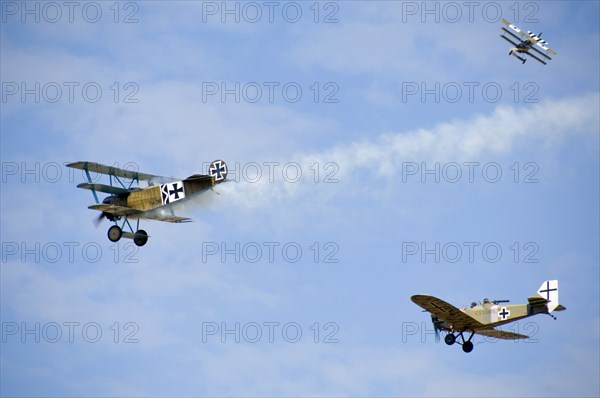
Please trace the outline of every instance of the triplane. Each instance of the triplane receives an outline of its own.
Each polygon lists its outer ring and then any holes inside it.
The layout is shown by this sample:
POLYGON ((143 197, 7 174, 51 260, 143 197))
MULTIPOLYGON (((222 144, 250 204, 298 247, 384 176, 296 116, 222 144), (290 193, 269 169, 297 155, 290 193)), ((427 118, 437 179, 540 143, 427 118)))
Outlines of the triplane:
POLYGON ((426 295, 412 295, 411 300, 426 311, 431 313, 431 317, 437 337, 441 330, 448 333, 445 337, 445 343, 449 345, 456 343, 461 344, 463 351, 467 353, 473 350, 472 338, 475 334, 502 339, 525 339, 530 336, 497 329, 495 327, 538 314, 547 314, 556 319, 550 312, 567 310, 558 301, 558 280, 549 280, 543 282, 534 297, 528 297, 528 304, 504 305, 509 300, 492 300, 484 299, 482 304, 472 303, 470 308, 459 309, 448 303, 435 297, 426 295), (469 337, 465 339, 463 333, 470 333, 469 337))
POLYGON ((137 246, 144 246, 149 238, 147 232, 139 228, 139 219, 149 219, 174 223, 189 222, 193 219, 177 216, 174 211, 174 205, 192 198, 212 189, 216 185, 225 181, 227 176, 227 166, 223 160, 216 160, 210 164, 207 175, 195 174, 183 180, 122 169, 86 161, 66 164, 70 167, 83 170, 88 181, 77 186, 81 188, 91 190, 96 204, 87 207, 101 212, 98 218, 98 222, 105 217, 115 224, 108 229, 108 239, 113 242, 119 241, 122 237, 132 239, 137 246), (109 185, 101 184, 93 182, 89 172, 109 175, 109 185), (98 198, 97 191, 110 194, 100 202, 98 198), (140 181, 147 181, 148 186, 144 188, 139 187, 140 181), (130 220, 136 220, 136 228, 131 227, 130 220), (127 227, 128 231, 123 230, 127 227))
POLYGON ((519 28, 505 19, 501 21, 508 26, 509 30, 504 27, 500 28, 511 37, 508 37, 501 33, 500 37, 512 44, 515 47, 511 47, 509 54, 517 58, 524 64, 527 59, 518 54, 525 54, 545 65, 547 64, 545 60, 551 60, 551 58, 548 54, 556 55, 556 52, 549 48, 548 43, 544 40, 541 39, 541 32, 537 35, 530 31, 524 32, 519 28), (541 56, 545 61, 529 51, 531 50, 541 56), (521 35, 525 40, 515 34, 515 33, 521 35), (519 42, 517 43, 510 39, 515 39, 519 42), (537 47, 538 47, 546 52, 541 52, 537 47))

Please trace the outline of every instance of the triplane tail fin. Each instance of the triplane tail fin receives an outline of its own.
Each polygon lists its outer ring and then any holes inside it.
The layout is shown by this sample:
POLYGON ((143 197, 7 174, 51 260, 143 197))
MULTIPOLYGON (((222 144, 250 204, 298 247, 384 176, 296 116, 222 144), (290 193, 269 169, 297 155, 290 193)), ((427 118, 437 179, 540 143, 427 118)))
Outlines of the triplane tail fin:
POLYGON ((559 304, 558 280, 547 280, 549 281, 544 281, 537 291, 537 296, 538 296, 547 300, 546 305, 549 313, 556 311, 561 311, 566 309, 565 307, 559 304))

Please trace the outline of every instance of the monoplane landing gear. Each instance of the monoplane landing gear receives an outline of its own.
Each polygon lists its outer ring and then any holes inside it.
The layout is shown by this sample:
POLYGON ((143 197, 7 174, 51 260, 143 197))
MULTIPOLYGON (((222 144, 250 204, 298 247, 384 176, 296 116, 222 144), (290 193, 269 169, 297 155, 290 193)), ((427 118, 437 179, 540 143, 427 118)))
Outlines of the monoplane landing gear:
POLYGON ((456 340, 456 336, 454 334, 450 333, 445 336, 444 340, 447 345, 452 345, 454 344, 456 340))
POLYGON ((108 233, 108 239, 112 242, 116 242, 120 240, 122 236, 122 230, 118 225, 114 225, 109 228, 108 233))
POLYGON ((468 353, 472 351, 474 347, 473 343, 471 341, 474 335, 474 331, 473 333, 472 331, 469 337, 465 342, 465 339, 463 335, 463 332, 460 332, 459 335, 462 341, 461 346, 462 344, 462 350, 466 353, 468 353))
POLYGON ((462 348, 465 353, 468 353, 472 351, 474 346, 473 347, 473 343, 470 341, 468 341, 463 343, 462 348))
POLYGON ((148 239, 148 234, 143 230, 139 230, 135 233, 134 242, 137 246, 143 246, 147 243, 148 239))

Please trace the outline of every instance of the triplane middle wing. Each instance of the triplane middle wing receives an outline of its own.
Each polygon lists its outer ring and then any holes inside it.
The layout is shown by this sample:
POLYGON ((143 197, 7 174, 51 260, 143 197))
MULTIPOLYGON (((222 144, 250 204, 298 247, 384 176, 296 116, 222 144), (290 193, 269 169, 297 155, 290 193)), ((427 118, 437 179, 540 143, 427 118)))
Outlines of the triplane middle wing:
POLYGON ((108 239, 114 242, 118 241, 121 237, 133 239, 136 245, 142 246, 147 242, 148 234, 143 230, 139 229, 139 219, 147 219, 175 223, 193 221, 189 218, 177 216, 174 212, 173 203, 187 200, 212 189, 216 185, 225 181, 227 176, 227 165, 221 160, 216 160, 209 166, 208 175, 195 174, 183 180, 113 167, 93 162, 75 162, 66 165, 69 167, 83 170, 88 181, 77 186, 92 191, 96 203, 88 208, 101 212, 98 221, 105 217, 115 224, 108 231, 108 239), (109 175, 109 185, 93 182, 90 173, 109 175), (97 192, 110 194, 100 202, 97 192), (135 231, 129 222, 130 218, 138 221, 135 231), (145 188, 139 187, 139 181, 147 181, 149 185, 145 188), (129 228, 129 232, 124 232, 125 225, 129 228))

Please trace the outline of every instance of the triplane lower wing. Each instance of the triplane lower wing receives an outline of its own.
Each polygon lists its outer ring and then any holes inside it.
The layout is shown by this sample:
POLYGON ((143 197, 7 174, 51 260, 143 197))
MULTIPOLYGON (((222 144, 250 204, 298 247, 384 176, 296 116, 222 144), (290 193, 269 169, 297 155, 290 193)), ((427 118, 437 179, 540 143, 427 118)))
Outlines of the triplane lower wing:
POLYGON ((173 204, 190 199, 212 189, 216 185, 225 181, 227 176, 227 164, 221 160, 216 160, 209 166, 208 175, 196 174, 182 180, 118 168, 92 162, 75 162, 66 165, 69 167, 83 170, 88 181, 77 186, 91 191, 96 203, 88 208, 101 212, 98 220, 106 218, 115 224, 108 229, 108 239, 115 242, 123 237, 133 239, 136 245, 142 246, 148 241, 148 234, 143 230, 139 229, 139 219, 148 219, 174 223, 191 222, 190 218, 177 216, 174 212, 173 204), (109 185, 92 182, 91 172, 109 176, 109 185), (108 193, 101 203, 96 192, 108 193), (140 181, 148 181, 148 186, 144 188, 139 187, 140 181), (129 220, 137 220, 135 231, 129 220), (129 231, 124 231, 126 225, 129 231))
POLYGON ((532 58, 545 65, 548 64, 545 62, 552 59, 548 54, 556 55, 555 51, 551 49, 546 41, 541 39, 542 32, 537 35, 530 31, 526 33, 516 26, 505 19, 501 20, 509 28, 501 27, 504 33, 499 36, 509 42, 513 47, 510 48, 509 54, 520 60, 524 64, 527 59, 518 54, 524 54, 532 58))
POLYGON ((411 297, 412 301, 431 314, 432 321, 437 335, 440 331, 447 332, 445 339, 446 344, 451 345, 457 342, 462 345, 463 352, 471 352, 473 348, 472 338, 475 334, 502 339, 525 339, 530 337, 522 334, 496 329, 498 326, 538 314, 547 314, 556 319, 550 312, 565 310, 566 308, 558 303, 558 280, 543 281, 535 296, 530 297, 527 304, 503 305, 509 300, 499 300, 491 301, 485 298, 480 305, 473 302, 470 309, 460 309, 436 297, 425 295, 415 295, 411 297), (462 333, 470 333, 466 339, 462 333))

